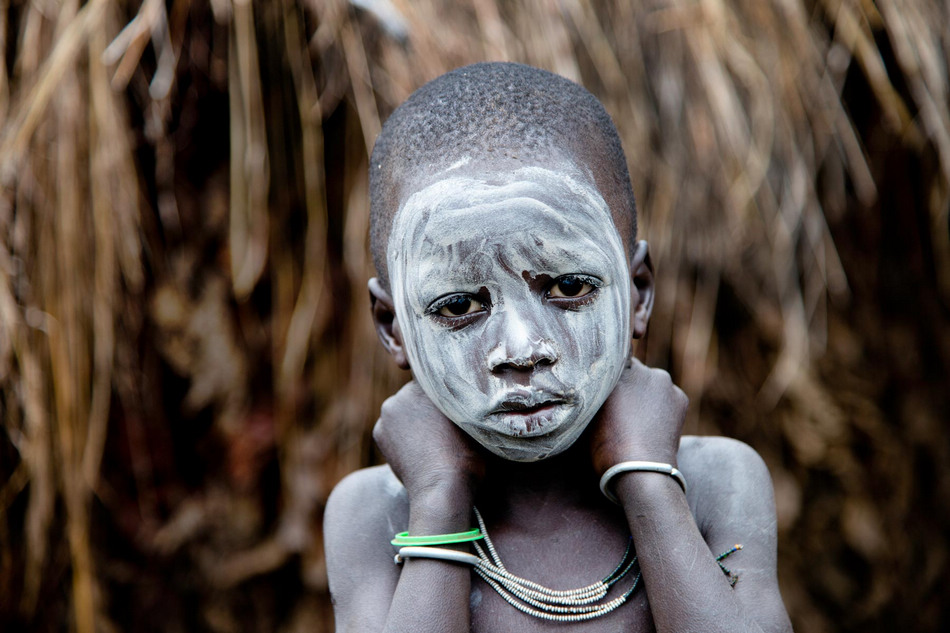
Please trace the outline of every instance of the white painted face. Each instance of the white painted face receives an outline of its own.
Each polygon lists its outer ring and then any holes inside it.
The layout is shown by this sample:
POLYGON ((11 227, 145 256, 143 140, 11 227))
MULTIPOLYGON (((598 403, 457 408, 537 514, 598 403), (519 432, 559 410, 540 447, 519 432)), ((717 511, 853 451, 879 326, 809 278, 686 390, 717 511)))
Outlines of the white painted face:
POLYGON ((596 188, 573 169, 554 170, 532 167, 485 179, 449 175, 412 195, 395 215, 388 246, 388 264, 395 308, 415 379, 440 410, 487 449, 504 458, 519 461, 541 460, 565 450, 579 437, 617 383, 630 350, 630 281, 626 256, 606 203, 596 188))

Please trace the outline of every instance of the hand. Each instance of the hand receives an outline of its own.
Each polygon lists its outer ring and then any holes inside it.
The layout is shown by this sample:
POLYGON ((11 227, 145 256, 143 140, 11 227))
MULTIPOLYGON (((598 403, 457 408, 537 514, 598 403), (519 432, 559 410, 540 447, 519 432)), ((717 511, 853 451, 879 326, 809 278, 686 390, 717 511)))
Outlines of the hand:
POLYGON ((410 503, 431 496, 436 498, 461 497, 467 513, 474 494, 475 487, 484 474, 485 465, 474 441, 439 411, 415 381, 411 381, 384 402, 373 432, 374 439, 395 474, 407 489, 410 503))
POLYGON ((594 467, 600 475, 610 467, 623 461, 638 460, 666 463, 676 466, 677 455, 689 398, 672 382, 670 375, 664 370, 650 368, 634 358, 592 422, 591 448, 594 467))

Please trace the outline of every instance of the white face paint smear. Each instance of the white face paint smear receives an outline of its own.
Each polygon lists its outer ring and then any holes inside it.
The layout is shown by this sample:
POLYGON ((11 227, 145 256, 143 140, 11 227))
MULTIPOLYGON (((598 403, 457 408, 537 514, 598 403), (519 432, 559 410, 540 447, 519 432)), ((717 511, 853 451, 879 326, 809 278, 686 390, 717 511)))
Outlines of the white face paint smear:
POLYGON ((440 410, 493 454, 516 461, 536 461, 562 452, 579 437, 618 381, 630 349, 630 283, 626 256, 607 204, 589 178, 578 177, 579 170, 570 166, 556 170, 528 167, 482 179, 475 176, 446 176, 412 195, 395 215, 387 252, 395 308, 414 378, 440 410))
POLYGON ((472 160, 468 157, 463 157, 448 167, 443 173, 456 170, 468 164, 472 160))

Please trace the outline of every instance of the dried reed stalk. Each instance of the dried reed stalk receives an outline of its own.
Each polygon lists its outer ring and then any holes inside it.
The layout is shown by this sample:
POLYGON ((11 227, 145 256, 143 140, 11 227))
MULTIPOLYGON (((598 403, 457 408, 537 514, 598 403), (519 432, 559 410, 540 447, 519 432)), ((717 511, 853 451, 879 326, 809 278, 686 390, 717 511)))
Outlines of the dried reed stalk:
POLYGON ((230 41, 229 70, 231 137, 231 217, 230 228, 231 270, 235 292, 239 298, 247 298, 263 271, 267 256, 268 230, 267 200, 269 185, 268 156, 258 62, 257 40, 254 31, 254 15, 251 0, 234 0, 232 11, 233 36, 230 41))

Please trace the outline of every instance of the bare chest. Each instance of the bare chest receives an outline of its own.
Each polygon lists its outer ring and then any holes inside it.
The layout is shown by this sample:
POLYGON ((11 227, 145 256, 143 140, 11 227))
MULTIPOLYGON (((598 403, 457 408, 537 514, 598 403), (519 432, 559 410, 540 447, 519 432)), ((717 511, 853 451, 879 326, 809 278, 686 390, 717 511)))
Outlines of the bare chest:
POLYGON ((577 633, 620 633, 655 632, 645 591, 640 586, 624 604, 604 616, 586 621, 576 622, 549 621, 523 613, 504 600, 495 590, 480 579, 473 578, 471 598, 472 633, 497 633, 501 631, 524 633, 545 632, 551 631, 577 633))
POLYGON ((564 590, 585 587, 611 576, 619 577, 598 604, 608 603, 630 592, 624 602, 604 615, 585 621, 552 621, 524 612, 539 610, 501 581, 483 578, 473 571, 470 604, 473 632, 493 632, 506 631, 527 633, 547 631, 572 632, 648 632, 655 631, 642 579, 638 580, 639 567, 632 559, 634 551, 625 562, 623 557, 630 539, 624 524, 608 520, 575 521, 570 517, 552 517, 540 521, 529 529, 522 525, 496 529, 491 535, 497 554, 509 573, 552 590, 564 590), (624 575, 617 569, 630 569, 624 575))

